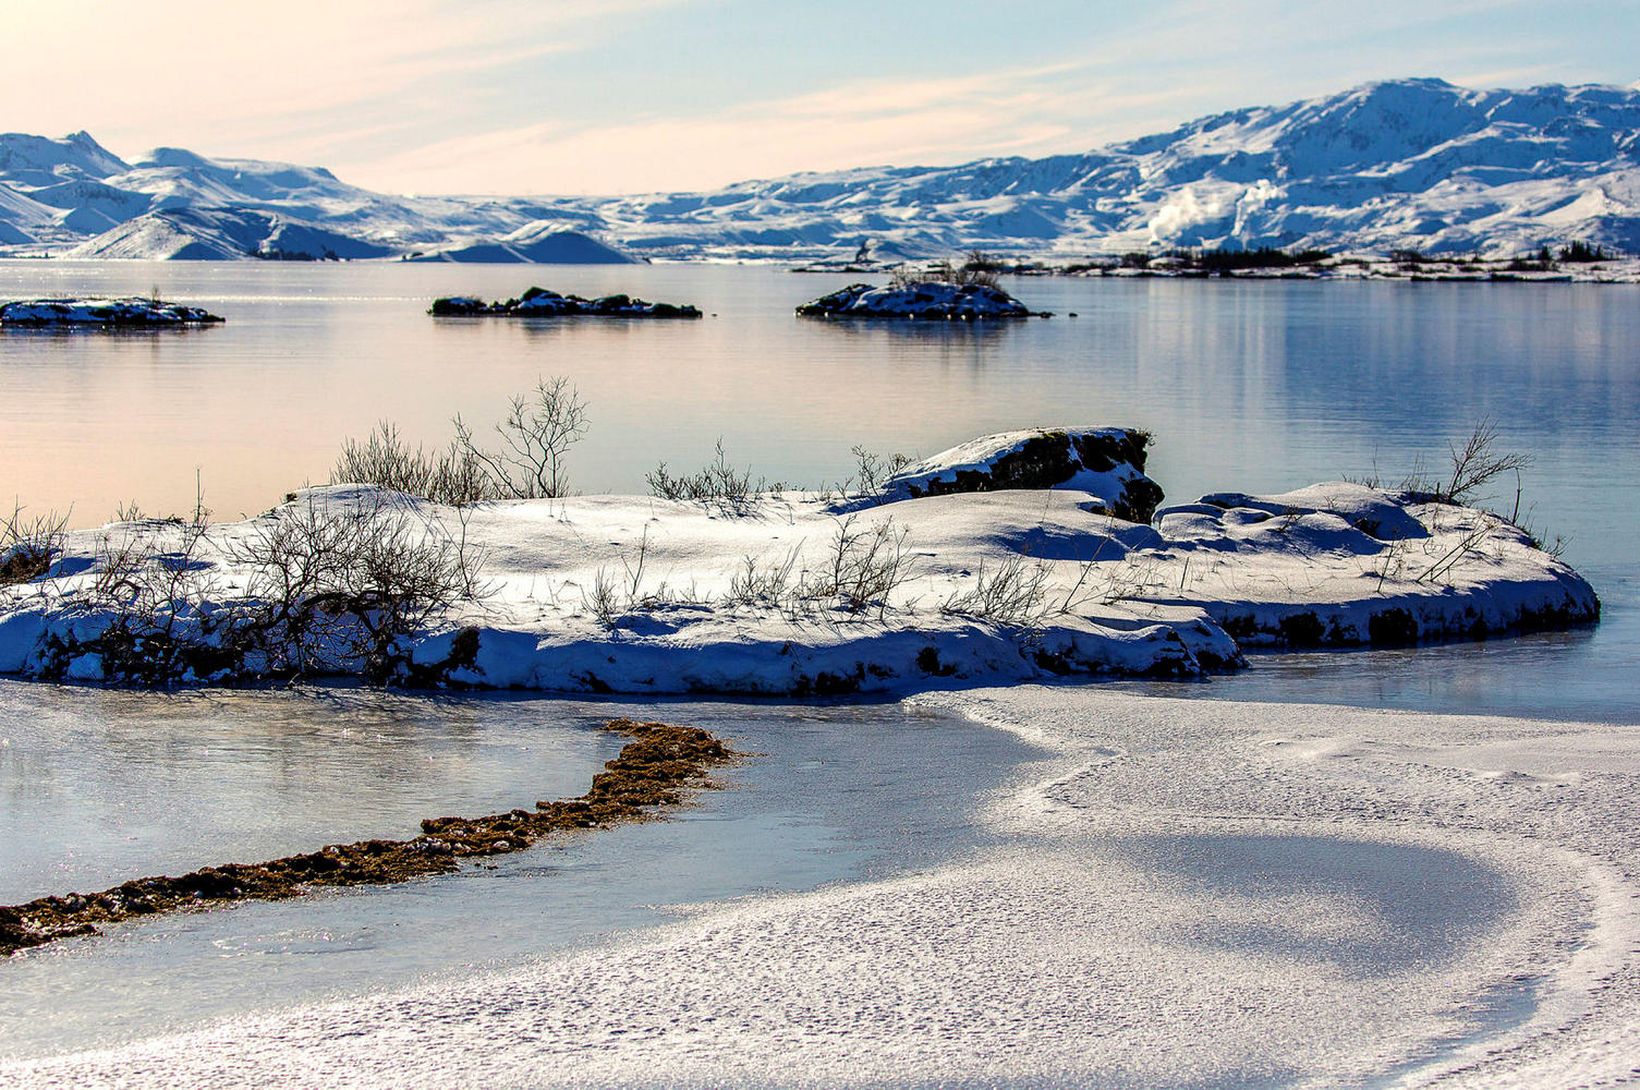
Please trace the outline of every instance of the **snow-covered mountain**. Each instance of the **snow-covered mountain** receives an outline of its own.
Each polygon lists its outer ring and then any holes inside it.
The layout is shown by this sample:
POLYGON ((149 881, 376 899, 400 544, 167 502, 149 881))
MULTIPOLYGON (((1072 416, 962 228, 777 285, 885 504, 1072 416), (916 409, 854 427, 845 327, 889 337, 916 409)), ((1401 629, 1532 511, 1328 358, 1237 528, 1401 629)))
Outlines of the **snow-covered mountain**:
POLYGON ((1505 255, 1579 238, 1632 252, 1640 250, 1640 88, 1552 85, 1523 90, 1473 90, 1430 79, 1379 82, 1283 106, 1247 108, 1196 120, 1173 130, 1078 155, 983 160, 954 167, 882 167, 745 182, 714 191, 599 198, 402 198, 379 195, 343 183, 324 170, 249 161, 210 159, 169 148, 125 164, 83 132, 64 139, 0 135, 0 250, 95 257, 386 256, 413 253, 470 260, 620 260, 626 254, 682 258, 805 258, 852 253, 868 240, 878 253, 931 257, 974 246, 1007 253, 1070 256, 1153 247, 1274 245, 1382 252, 1398 248, 1505 255))

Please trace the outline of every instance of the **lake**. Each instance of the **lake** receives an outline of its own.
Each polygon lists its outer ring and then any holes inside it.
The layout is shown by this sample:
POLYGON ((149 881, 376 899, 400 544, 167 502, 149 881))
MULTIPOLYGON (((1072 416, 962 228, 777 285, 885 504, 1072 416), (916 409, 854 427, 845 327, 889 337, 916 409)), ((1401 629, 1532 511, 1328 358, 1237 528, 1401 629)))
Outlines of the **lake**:
MULTIPOLYGON (((550 267, 107 263, 0 262, 0 297, 154 292, 224 314, 225 326, 182 333, 0 335, 0 495, 95 526, 131 500, 152 514, 192 509, 197 475, 217 519, 261 511, 304 482, 324 482, 340 442, 390 418, 414 441, 443 442, 453 412, 483 424, 539 376, 567 375, 589 402, 592 427, 570 467, 579 491, 641 491, 649 468, 701 464, 721 437, 732 460, 794 487, 835 482, 852 473, 851 446, 924 455, 985 432, 1052 423, 1133 425, 1156 434, 1150 472, 1177 502, 1220 489, 1270 493, 1338 475, 1434 468, 1482 416, 1536 461, 1522 483, 1535 525, 1570 538, 1566 556, 1603 594, 1606 619, 1594 630, 1393 651, 1256 655, 1248 671, 1203 682, 1110 682, 1111 687, 1173 696, 1350 704, 1640 723, 1632 680, 1640 666, 1640 287, 1023 279, 1007 287, 1055 319, 1002 325, 859 325, 795 319, 792 307, 848 279, 731 266, 550 267), (437 294, 515 295, 531 284, 584 294, 620 292, 703 307, 702 322, 433 320, 424 311, 437 294)), ((709 727, 755 755, 673 821, 621 827, 419 882, 155 920, 30 952, 7 966, 0 1059, 117 1042, 222 1017, 451 979, 596 945, 733 898, 868 880, 976 857, 995 837, 979 813, 1028 778, 1040 752, 1007 733, 894 704, 820 708, 749 702, 599 703, 541 696, 386 694, 341 687, 268 692, 128 693, 0 680, 0 903, 231 859, 262 858, 364 836, 408 836, 426 815, 483 813, 577 793, 619 743, 591 728, 610 714, 652 715, 709 727)), ((1367 979, 1447 955, 1436 943, 1514 905, 1503 879, 1459 859, 1342 840, 1185 835, 1114 845, 1225 896, 1265 896, 1308 881, 1308 895, 1380 902, 1401 947, 1358 941, 1333 950, 1367 979)), ((1532 998, 1526 986, 1473 1000, 1493 1031, 1526 1017, 1532 998)), ((1274 931, 1225 937, 1287 957, 1310 955, 1274 931)))
MULTIPOLYGON (((1434 468, 1482 416, 1496 420, 1509 446, 1534 453, 1523 504, 1543 536, 1568 536, 1567 559, 1592 579, 1607 609, 1596 631, 1406 653, 1260 657, 1257 670, 1187 691, 1224 695, 1640 720, 1628 683, 1640 656, 1640 286, 1014 278, 1008 288, 1055 319, 994 325, 857 324, 795 319, 791 308, 851 279, 768 267, 677 265, 584 267, 254 263, 107 263, 0 261, 0 297, 154 292, 224 314, 226 325, 186 333, 8 334, 0 341, 0 495, 40 509, 72 507, 76 525, 98 525, 129 500, 151 514, 192 510, 197 478, 217 519, 262 511, 299 484, 325 482, 339 444, 389 418, 412 440, 442 443, 454 412, 481 426, 540 376, 568 375, 590 404, 591 431, 571 457, 572 486, 581 491, 643 491, 645 473, 663 459, 675 469, 704 463, 721 437, 731 460, 794 487, 835 482, 852 474, 851 446, 926 455, 985 432, 1054 423, 1143 426, 1156 435, 1149 472, 1177 502, 1218 490, 1265 492, 1375 470, 1391 482, 1418 463, 1434 468), (703 307, 702 322, 433 320, 424 311, 438 294, 516 295, 532 284, 583 295, 616 292, 703 307)), ((1513 481, 1495 502, 1513 505, 1513 481)))

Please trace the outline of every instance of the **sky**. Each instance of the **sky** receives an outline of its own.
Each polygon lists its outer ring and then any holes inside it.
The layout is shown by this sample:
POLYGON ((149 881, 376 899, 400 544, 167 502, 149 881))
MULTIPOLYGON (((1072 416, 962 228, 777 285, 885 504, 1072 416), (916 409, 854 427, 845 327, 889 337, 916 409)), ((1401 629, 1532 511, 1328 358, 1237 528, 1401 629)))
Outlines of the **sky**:
POLYGON ((0 66, 0 129, 58 136, 83 129, 127 159, 160 145, 210 154, 327 166, 346 181, 389 193, 602 194, 711 188, 742 179, 871 165, 942 165, 996 155, 1069 153, 1152 132, 1216 111, 1324 94, 1372 79, 1430 75, 1478 87, 1640 81, 1640 0, 1148 0, 900 0, 390 0, 54 0, 0 0, 6 42, 0 66))

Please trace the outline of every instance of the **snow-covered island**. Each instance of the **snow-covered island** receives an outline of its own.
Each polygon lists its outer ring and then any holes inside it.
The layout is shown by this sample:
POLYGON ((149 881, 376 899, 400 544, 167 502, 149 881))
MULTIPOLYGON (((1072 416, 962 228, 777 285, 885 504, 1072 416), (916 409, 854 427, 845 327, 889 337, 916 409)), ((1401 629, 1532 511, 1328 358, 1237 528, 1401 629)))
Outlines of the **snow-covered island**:
POLYGON ((118 299, 51 299, 0 303, 0 327, 24 327, 173 328, 221 323, 224 319, 198 307, 143 298, 122 298, 118 299))
POLYGON ((955 283, 943 280, 920 280, 881 288, 862 283, 849 286, 798 306, 795 311, 799 316, 862 319, 993 320, 1052 316, 1047 312, 1035 312, 996 285, 981 283, 955 283))
POLYGON ((442 317, 499 316, 508 317, 551 317, 584 316, 637 319, 700 319, 703 313, 695 306, 646 301, 623 294, 588 299, 574 295, 565 295, 538 287, 531 287, 519 297, 502 301, 486 302, 480 298, 464 296, 443 297, 435 300, 429 310, 430 315, 442 317))
POLYGON ((755 493, 692 501, 618 495, 490 502, 456 508, 357 484, 305 489, 261 517, 212 527, 177 520, 122 523, 11 546, 0 567, 18 574, 0 590, 0 673, 126 684, 227 683, 295 676, 355 675, 379 682, 610 693, 728 693, 801 696, 1017 681, 1059 675, 1195 676, 1245 666, 1244 647, 1328 648, 1476 638, 1593 623, 1601 606, 1590 584, 1505 518, 1440 497, 1337 481, 1267 498, 1228 492, 1157 510, 1162 490, 1144 474, 1146 435, 1129 430, 1073 428, 1007 433, 960 445, 857 493, 755 493))

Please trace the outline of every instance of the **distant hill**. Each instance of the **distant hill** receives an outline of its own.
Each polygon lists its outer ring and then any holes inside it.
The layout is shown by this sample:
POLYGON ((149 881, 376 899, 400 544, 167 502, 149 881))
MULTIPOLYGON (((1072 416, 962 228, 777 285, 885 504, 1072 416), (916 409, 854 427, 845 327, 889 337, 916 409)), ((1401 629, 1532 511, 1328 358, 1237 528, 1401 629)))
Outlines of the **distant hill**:
POLYGON ((215 160, 170 148, 126 164, 83 132, 60 140, 15 134, 0 136, 0 252, 132 257, 367 257, 421 254, 457 260, 621 261, 639 257, 747 259, 852 255, 864 241, 883 253, 935 256, 974 247, 1014 254, 1069 256, 1157 247, 1276 246, 1378 252, 1400 249, 1506 255, 1579 238, 1631 253, 1640 251, 1640 89, 1609 86, 1546 86, 1523 90, 1471 90, 1430 78, 1379 82, 1283 106, 1249 108, 1202 118, 1166 132, 1076 155, 988 159, 953 167, 880 167, 746 182, 707 192, 595 198, 400 198, 351 187, 324 170, 244 160, 215 160))

